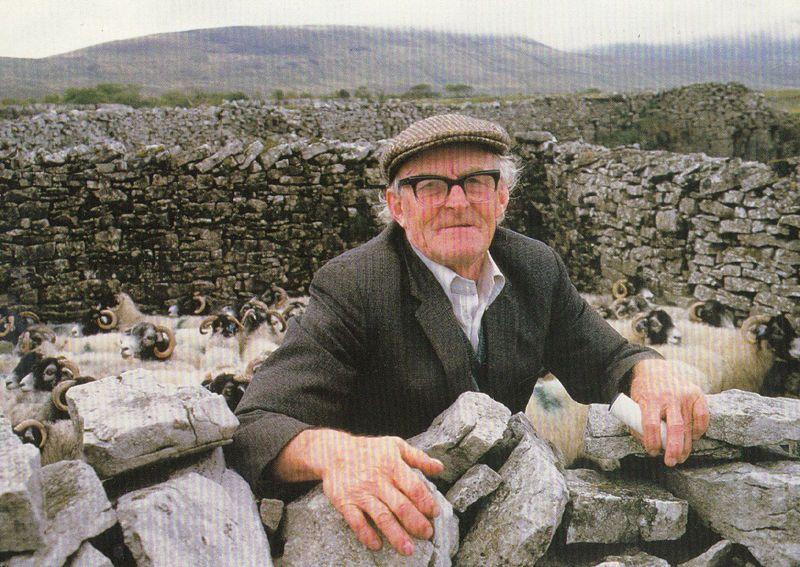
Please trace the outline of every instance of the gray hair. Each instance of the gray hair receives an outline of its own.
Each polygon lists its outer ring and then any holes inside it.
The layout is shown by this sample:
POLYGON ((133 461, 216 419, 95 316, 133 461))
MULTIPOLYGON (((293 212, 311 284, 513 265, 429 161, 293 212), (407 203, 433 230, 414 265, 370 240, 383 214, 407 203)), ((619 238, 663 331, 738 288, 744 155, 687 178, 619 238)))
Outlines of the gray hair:
MULTIPOLYGON (((517 157, 512 154, 498 155, 496 155, 497 161, 497 168, 500 172, 500 179, 507 186, 510 196, 517 185, 522 168, 517 157)), ((390 224, 393 219, 384 192, 380 196, 380 209, 378 213, 378 219, 385 225, 390 224)), ((393 192, 399 195, 398 178, 394 177, 386 188, 385 192, 393 192)), ((498 219, 498 223, 503 221, 505 213, 498 219)))

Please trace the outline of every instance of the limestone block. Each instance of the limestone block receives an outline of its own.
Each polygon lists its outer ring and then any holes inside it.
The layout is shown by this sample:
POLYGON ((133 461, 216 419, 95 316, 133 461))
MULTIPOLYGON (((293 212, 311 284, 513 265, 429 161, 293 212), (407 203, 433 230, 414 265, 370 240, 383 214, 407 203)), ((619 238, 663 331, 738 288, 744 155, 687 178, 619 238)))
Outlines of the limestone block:
POLYGON ((530 422, 525 419, 511 419, 509 424, 516 429, 513 436, 520 439, 499 472, 504 483, 490 495, 484 508, 477 514, 473 525, 463 539, 456 560, 459 565, 495 565, 514 566, 533 565, 545 553, 560 522, 569 498, 566 482, 556 456, 548 444, 537 436, 530 422))
POLYGON ((496 472, 486 465, 479 464, 472 467, 458 480, 455 483, 446 494, 446 498, 457 512, 462 513, 466 511, 470 506, 480 499, 492 493, 502 482, 502 478, 496 472))
POLYGON ((73 556, 68 565, 70 567, 112 567, 113 565, 111 560, 100 552, 89 543, 85 542, 81 546, 76 554, 73 556))
POLYGON ((249 521, 242 523, 245 517, 236 502, 222 486, 195 473, 190 473, 158 485, 126 494, 117 501, 117 513, 126 544, 139 566, 169 566, 173 565, 212 566, 219 564, 220 558, 224 558, 227 564, 241 566, 272 566, 270 550, 259 521, 257 528, 263 537, 258 537, 249 521))
POLYGON ((83 436, 85 458, 104 479, 140 466, 216 447, 229 442, 238 423, 222 396, 216 395, 201 387, 181 387, 158 382, 146 370, 135 370, 72 388, 66 393, 70 415, 79 427, 78 434, 83 436))
POLYGON ((728 558, 733 548, 733 542, 723 539, 715 544, 705 552, 699 556, 686 562, 679 564, 679 567, 725 567, 729 565, 728 558))
POLYGON ((775 461, 756 464, 741 462, 694 468, 675 468, 661 471, 661 482, 674 495, 687 501, 692 509, 715 531, 731 541, 744 545, 761 564, 779 567, 800 565, 800 461, 775 461))
POLYGON ((776 445, 794 441, 800 441, 800 399, 765 397, 756 393, 739 390, 729 390, 721 393, 707 396, 710 418, 706 437, 743 447, 776 445))
POLYGON ((567 522, 566 543, 636 543, 640 541, 658 541, 679 539, 685 531, 688 511, 687 503, 674 497, 662 488, 650 482, 616 478, 590 469, 566 470, 565 475, 570 495, 570 504, 567 522))
POLYGON ((511 411, 485 394, 476 392, 465 392, 446 410, 435 418, 428 430, 408 440, 410 444, 426 452, 429 456, 441 460, 445 467, 443 473, 436 478, 450 484, 459 478, 496 444, 502 440, 511 411))
POLYGON ((284 514, 284 502, 280 500, 264 498, 259 502, 259 512, 261 520, 267 531, 271 535, 277 532, 284 514))
POLYGON ((601 562, 594 567, 671 567, 667 561, 641 551, 636 553, 623 555, 608 556, 601 562))

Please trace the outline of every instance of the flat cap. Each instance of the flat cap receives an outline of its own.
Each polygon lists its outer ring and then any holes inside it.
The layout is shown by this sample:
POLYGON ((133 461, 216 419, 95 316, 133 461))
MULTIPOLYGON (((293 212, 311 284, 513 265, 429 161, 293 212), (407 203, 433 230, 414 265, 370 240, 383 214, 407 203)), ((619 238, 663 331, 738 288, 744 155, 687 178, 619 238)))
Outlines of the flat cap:
POLYGON ((415 122, 394 137, 388 145, 384 147, 379 159, 380 166, 387 181, 391 181, 401 164, 419 152, 451 143, 473 143, 485 146, 501 154, 507 153, 512 145, 512 140, 504 128, 492 122, 458 114, 444 114, 429 117, 415 122))

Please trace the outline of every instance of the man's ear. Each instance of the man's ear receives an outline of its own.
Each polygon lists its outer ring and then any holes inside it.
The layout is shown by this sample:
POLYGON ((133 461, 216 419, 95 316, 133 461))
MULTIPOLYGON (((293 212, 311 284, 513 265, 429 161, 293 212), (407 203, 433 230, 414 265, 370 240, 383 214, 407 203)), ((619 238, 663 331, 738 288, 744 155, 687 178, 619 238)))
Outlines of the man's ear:
POLYGON ((400 226, 405 227, 404 222, 404 214, 401 197, 399 193, 395 191, 387 190, 385 196, 389 210, 393 218, 400 226))
POLYGON ((509 201, 509 192, 506 186, 501 183, 497 190, 497 217, 501 217, 504 213, 508 205, 509 201))

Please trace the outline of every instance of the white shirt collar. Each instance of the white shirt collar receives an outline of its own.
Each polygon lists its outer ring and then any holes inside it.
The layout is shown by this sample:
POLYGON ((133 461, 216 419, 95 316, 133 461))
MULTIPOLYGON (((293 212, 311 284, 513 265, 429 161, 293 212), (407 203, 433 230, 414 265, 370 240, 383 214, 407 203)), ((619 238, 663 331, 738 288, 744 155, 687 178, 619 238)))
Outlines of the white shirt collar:
POLYGON ((477 293, 481 301, 485 302, 488 307, 502 290, 505 284, 505 278, 487 249, 485 257, 477 283, 461 276, 451 269, 432 260, 426 256, 422 252, 409 242, 413 250, 433 274, 449 298, 455 294, 471 294, 477 287, 477 293))

